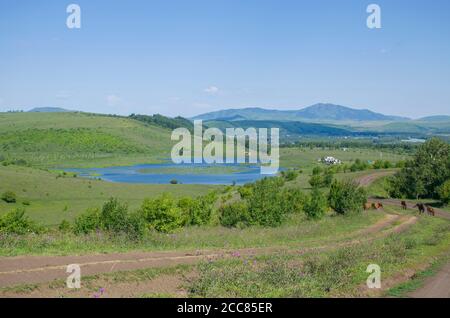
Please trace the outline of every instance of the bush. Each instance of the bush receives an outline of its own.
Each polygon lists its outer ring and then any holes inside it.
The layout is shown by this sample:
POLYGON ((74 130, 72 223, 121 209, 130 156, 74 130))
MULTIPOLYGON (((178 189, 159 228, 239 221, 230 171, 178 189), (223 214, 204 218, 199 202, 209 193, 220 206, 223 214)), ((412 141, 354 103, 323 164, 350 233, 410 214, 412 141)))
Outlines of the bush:
POLYGON ((184 220, 183 224, 192 225, 204 225, 208 224, 211 218, 212 213, 215 201, 216 201, 216 195, 213 191, 207 195, 196 198, 195 199, 188 197, 178 200, 178 207, 183 211, 184 220))
POLYGON ((170 184, 178 184, 178 181, 176 179, 172 179, 171 181, 170 179, 170 184))
POLYGON ((311 177, 309 181, 309 185, 310 184, 312 188, 318 188, 322 186, 323 184, 323 179, 321 175, 316 174, 312 176, 311 177))
POLYGON ((303 209, 305 203, 307 199, 303 192, 302 192, 298 189, 285 189, 283 192, 283 206, 286 214, 287 213, 299 213, 304 210, 303 209))
POLYGON ((96 230, 102 229, 101 228, 101 220, 100 213, 99 209, 88 209, 87 211, 76 218, 74 225, 74 232, 77 234, 87 234, 96 230))
POLYGON ((62 232, 68 232, 72 230, 72 225, 66 220, 62 220, 58 227, 58 229, 62 232))
POLYGON ((330 207, 336 212, 340 214, 345 214, 351 212, 357 212, 362 210, 364 204, 367 202, 367 197, 364 189, 358 186, 355 182, 349 181, 339 181, 335 180, 331 185, 329 194, 328 199, 330 207))
POLYGON ((249 221, 248 207, 245 202, 236 202, 223 206, 219 208, 219 218, 221 226, 230 227, 235 227, 239 225, 248 225, 249 221))
POLYGON ((0 217, 0 233, 15 234, 24 234, 33 232, 36 233, 40 232, 39 228, 34 222, 30 221, 26 215, 24 209, 16 209, 0 217))
POLYGON ((101 211, 100 216, 102 228, 109 231, 114 232, 125 232, 129 229, 128 216, 128 208, 125 204, 121 204, 117 199, 112 198, 104 204, 101 211))
POLYGON ((239 192, 241 198, 244 199, 245 199, 251 196, 253 191, 252 188, 253 187, 249 185, 245 185, 243 186, 238 188, 238 192, 239 192))
POLYGON ((445 204, 446 204, 450 203, 450 180, 447 180, 439 189, 438 191, 440 200, 445 204))
POLYGON ((112 198, 104 204, 101 211, 97 209, 89 209, 75 220, 74 231, 77 234, 86 234, 98 230, 104 230, 113 233, 124 233, 130 237, 135 238, 143 236, 146 228, 144 219, 139 212, 129 213, 126 205, 121 203, 116 199, 112 198))
POLYGON ((180 227, 185 223, 185 219, 183 215, 182 211, 175 201, 169 194, 164 194, 160 197, 155 199, 146 199, 143 203, 141 208, 141 212, 144 218, 149 226, 157 231, 166 233, 171 232, 180 227))
POLYGON ((3 193, 1 199, 7 203, 16 203, 17 198, 15 193, 11 191, 7 191, 3 193))
POLYGON ((325 214, 328 208, 327 201, 325 196, 318 188, 314 188, 311 193, 309 197, 306 201, 304 207, 304 211, 308 218, 313 219, 318 219, 322 218, 325 214))
POLYGON ((293 169, 285 171, 283 171, 281 173, 282 177, 287 181, 292 181, 296 179, 298 177, 299 173, 295 170, 291 170, 293 169))
POLYGON ((283 203, 283 194, 281 190, 284 184, 284 179, 277 177, 272 177, 259 180, 253 184, 252 194, 247 199, 250 221, 253 224, 265 226, 278 226, 284 221, 286 214, 283 203))

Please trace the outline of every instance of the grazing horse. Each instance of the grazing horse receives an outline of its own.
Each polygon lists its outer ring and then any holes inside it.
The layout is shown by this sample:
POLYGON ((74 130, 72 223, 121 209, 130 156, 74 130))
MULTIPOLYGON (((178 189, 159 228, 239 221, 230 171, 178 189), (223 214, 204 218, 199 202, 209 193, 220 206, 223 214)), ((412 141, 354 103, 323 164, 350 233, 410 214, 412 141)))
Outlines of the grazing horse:
POLYGON ((371 204, 370 203, 366 203, 363 205, 364 209, 365 210, 369 210, 371 208, 371 204))
POLYGON ((404 210, 408 209, 407 208, 407 204, 406 201, 402 201, 401 203, 403 211, 404 210))
POLYGON ((381 208, 383 208, 383 207, 382 203, 376 202, 377 203, 372 203, 371 205, 372 209, 376 209, 377 210, 381 208))
POLYGON ((432 207, 428 206, 426 206, 427 210, 427 213, 432 216, 435 216, 435 211, 432 207))
POLYGON ((425 207, 423 203, 417 203, 413 208, 417 207, 419 211, 419 213, 423 214, 424 212, 425 214, 425 207))

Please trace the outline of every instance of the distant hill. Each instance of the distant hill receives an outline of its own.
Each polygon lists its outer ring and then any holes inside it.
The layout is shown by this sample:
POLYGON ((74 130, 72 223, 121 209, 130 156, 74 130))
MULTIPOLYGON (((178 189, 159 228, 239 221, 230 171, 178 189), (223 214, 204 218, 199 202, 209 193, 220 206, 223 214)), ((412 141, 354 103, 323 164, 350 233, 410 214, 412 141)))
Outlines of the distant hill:
POLYGON ((37 107, 27 111, 30 112, 48 113, 66 112, 72 112, 74 111, 63 109, 64 108, 54 107, 37 107))
POLYGON ((232 118, 237 118, 234 120, 273 120, 296 121, 372 121, 395 121, 408 120, 408 118, 395 116, 391 116, 378 113, 365 109, 354 109, 349 107, 331 104, 326 104, 320 103, 298 110, 280 110, 266 109, 254 107, 254 108, 233 109, 223 110, 202 114, 194 117, 193 119, 214 120, 229 120, 232 118))
POLYGON ((450 116, 444 115, 437 115, 435 116, 430 116, 421 118, 416 121, 429 122, 450 122, 450 116))
POLYGON ((189 120, 180 116, 173 118, 167 117, 159 114, 151 115, 146 115, 132 114, 128 117, 130 118, 147 124, 151 124, 163 127, 163 128, 174 129, 182 127, 189 129, 191 132, 193 129, 193 123, 189 120))

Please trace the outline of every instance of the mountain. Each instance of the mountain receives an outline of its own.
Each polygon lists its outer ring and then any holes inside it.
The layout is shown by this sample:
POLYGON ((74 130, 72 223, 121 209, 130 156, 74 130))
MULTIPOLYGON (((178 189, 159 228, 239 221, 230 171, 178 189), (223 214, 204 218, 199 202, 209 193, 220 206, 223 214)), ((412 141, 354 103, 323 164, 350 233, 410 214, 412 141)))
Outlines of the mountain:
POLYGON ((449 122, 450 120, 450 116, 444 115, 437 115, 433 116, 430 116, 421 118, 416 121, 429 122, 449 122))
POLYGON ((64 108, 54 107, 37 107, 27 111, 30 112, 48 113, 66 112, 72 112, 74 111, 63 109, 64 108))
POLYGON ((408 120, 408 118, 395 116, 390 116, 364 109, 354 109, 349 107, 331 104, 320 103, 298 110, 276 110, 259 108, 255 107, 253 108, 233 109, 223 110, 202 114, 194 117, 193 119, 214 120, 228 120, 235 117, 239 120, 274 120, 297 121, 339 121, 393 121, 408 120))

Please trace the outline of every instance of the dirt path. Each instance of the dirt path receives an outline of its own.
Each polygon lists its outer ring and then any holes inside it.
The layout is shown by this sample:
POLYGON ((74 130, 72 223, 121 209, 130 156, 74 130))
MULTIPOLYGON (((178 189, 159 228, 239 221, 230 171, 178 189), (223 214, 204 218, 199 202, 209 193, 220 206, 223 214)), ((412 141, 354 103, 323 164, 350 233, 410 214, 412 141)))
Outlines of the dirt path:
POLYGON ((233 250, 206 250, 187 252, 139 252, 112 254, 76 256, 34 256, 4 257, 0 258, 0 287, 13 286, 23 284, 30 284, 47 282, 58 279, 67 279, 66 267, 70 264, 76 264, 80 266, 82 276, 89 276, 102 273, 135 270, 144 268, 169 267, 184 264, 194 264, 202 260, 231 257, 237 253, 242 256, 248 256, 279 253, 292 251, 296 253, 306 253, 316 250, 325 250, 355 244, 389 234, 393 231, 401 231, 415 222, 418 218, 401 216, 388 214, 385 218, 368 227, 349 234, 347 241, 323 246, 291 248, 279 246, 259 248, 249 248, 233 250), (401 223, 392 227, 395 222, 401 223))
MULTIPOLYGON (((409 294, 410 297, 419 298, 450 298, 450 263, 447 263, 435 276, 426 279, 423 286, 415 291, 409 294)), ((377 173, 364 176, 358 179, 359 184, 362 186, 367 186, 379 178, 389 174, 377 173)), ((382 203, 401 207, 402 200, 392 199, 384 199, 372 198, 368 201, 375 202, 380 202, 382 203)), ((450 220, 450 213, 437 208, 433 208, 436 216, 442 218, 450 220)), ((413 208, 416 203, 405 200, 409 209, 413 208)))
POLYGON ((360 186, 367 186, 369 185, 379 178, 391 175, 395 173, 395 171, 379 171, 366 175, 362 176, 356 179, 360 186))
POLYGON ((449 263, 441 269, 436 275, 425 280, 424 285, 420 288, 413 292, 409 294, 410 297, 417 298, 450 298, 450 263, 449 263))

